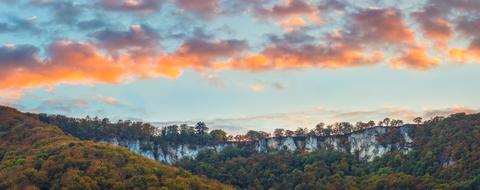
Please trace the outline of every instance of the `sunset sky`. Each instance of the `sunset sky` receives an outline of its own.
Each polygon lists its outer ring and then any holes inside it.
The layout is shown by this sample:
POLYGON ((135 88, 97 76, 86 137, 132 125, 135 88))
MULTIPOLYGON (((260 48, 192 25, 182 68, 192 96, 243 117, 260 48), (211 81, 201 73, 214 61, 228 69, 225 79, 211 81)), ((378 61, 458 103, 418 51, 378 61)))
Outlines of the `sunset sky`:
POLYGON ((213 128, 222 128, 234 133, 250 129, 270 131, 274 128, 312 127, 319 122, 374 120, 387 117, 409 120, 415 116, 429 117, 457 112, 478 112, 480 105, 480 1, 474 0, 286 0, 97 0, 71 1, 38 0, 0 0, 0 103, 18 108, 23 111, 52 113, 78 117, 93 116, 146 121, 162 125, 173 123, 204 121, 213 128))

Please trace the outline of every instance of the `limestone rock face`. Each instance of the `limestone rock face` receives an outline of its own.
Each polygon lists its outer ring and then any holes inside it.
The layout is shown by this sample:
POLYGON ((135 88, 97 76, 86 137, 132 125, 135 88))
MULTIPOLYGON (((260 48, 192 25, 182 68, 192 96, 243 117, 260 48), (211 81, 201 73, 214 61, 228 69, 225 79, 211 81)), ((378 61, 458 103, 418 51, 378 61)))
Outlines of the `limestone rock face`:
MULTIPOLYGON (((320 136, 296 137, 275 137, 266 139, 251 143, 253 149, 259 152, 267 153, 281 150, 294 151, 302 151, 311 152, 320 149, 331 149, 350 153, 356 155, 362 160, 371 161, 375 158, 383 155, 388 152, 395 151, 406 153, 411 150, 413 140, 409 134, 409 129, 413 126, 404 126, 394 128, 380 127, 376 127, 344 135, 337 135, 324 137, 320 136), (400 142, 391 142, 387 144, 379 142, 377 137, 393 131, 397 129, 400 136, 400 142)), ((187 158, 190 159, 195 159, 200 152, 208 150, 221 151, 228 146, 234 146, 245 145, 245 142, 229 142, 222 144, 212 145, 206 146, 183 144, 163 146, 156 146, 151 142, 136 140, 121 140, 115 138, 111 139, 106 139, 101 142, 103 142, 125 147, 131 151, 151 159, 170 164, 172 164, 179 160, 187 158)))

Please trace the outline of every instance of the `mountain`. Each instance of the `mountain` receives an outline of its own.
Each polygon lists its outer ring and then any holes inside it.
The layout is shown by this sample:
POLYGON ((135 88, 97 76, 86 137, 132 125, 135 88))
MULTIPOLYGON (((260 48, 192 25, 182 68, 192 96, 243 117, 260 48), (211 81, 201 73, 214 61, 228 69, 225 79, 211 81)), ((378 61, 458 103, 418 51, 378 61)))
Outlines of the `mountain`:
MULTIPOLYGON (((349 152, 353 154, 358 153, 358 158, 362 160, 372 160, 389 152, 398 151, 406 153, 411 150, 412 142, 411 135, 414 125, 377 126, 354 128, 347 130, 334 130, 327 135, 320 130, 307 134, 292 136, 284 136, 268 137, 265 132, 250 131, 239 141, 227 141, 225 132, 218 130, 214 130, 210 133, 194 131, 200 126, 174 125, 160 129, 147 123, 124 121, 112 123, 107 119, 91 118, 80 119, 67 117, 60 115, 30 114, 44 122, 59 126, 67 134, 83 139, 104 142, 125 147, 134 152, 151 159, 170 164, 174 164, 181 159, 194 159, 202 152, 209 150, 219 152, 228 147, 248 147, 259 152, 271 152, 282 150, 311 152, 320 149, 331 148, 338 151, 349 152)), ((201 128, 205 127, 203 123, 199 122, 201 128)))
MULTIPOLYGON (((332 128, 328 126, 307 132, 303 129, 294 132, 276 133, 276 137, 268 137, 268 133, 255 131, 235 137, 233 142, 222 130, 213 130, 208 133, 208 127, 200 121, 196 126, 174 125, 159 129, 146 123, 126 121, 111 122, 107 119, 92 118, 78 119, 57 115, 35 114, 23 114, 16 112, 19 116, 11 117, 15 122, 3 119, 2 130, 12 134, 2 133, 3 143, 16 141, 25 143, 23 130, 30 130, 31 125, 57 135, 40 135, 47 132, 35 133, 25 133, 35 136, 38 140, 29 141, 25 144, 10 144, 24 149, 14 148, 7 152, 2 149, 2 168, 7 168, 17 164, 22 165, 26 160, 46 157, 36 151, 38 146, 60 146, 62 151, 71 152, 81 145, 91 145, 95 148, 106 147, 115 155, 120 152, 150 165, 158 164, 155 160, 183 168, 194 174, 208 177, 240 189, 433 189, 460 189, 473 190, 480 189, 480 114, 454 114, 448 117, 435 117, 427 121, 404 125, 397 120, 393 126, 384 121, 382 127, 372 124, 355 127, 347 123, 340 123, 332 128), (130 151, 151 159, 147 160, 126 151, 122 146, 127 147, 130 151), (117 148, 88 140, 119 145, 117 148), (39 121, 58 126, 58 128, 44 125, 39 121), (70 143, 56 143, 65 139, 70 143), (60 140, 46 136, 58 137, 60 140), (85 140, 81 141, 70 136, 85 140), (25 155, 38 155, 29 157, 25 155)), ((160 164, 158 167, 178 171, 167 177, 156 177, 160 179, 171 178, 178 174, 188 181, 192 178, 199 183, 203 182, 213 189, 228 188, 217 183, 192 176, 188 172, 160 164)), ((63 167, 74 165, 79 172, 73 173, 90 178, 72 178, 84 182, 95 179, 87 175, 89 170, 76 161, 86 159, 77 153, 63 167)), ((33 179, 31 174, 16 175, 23 172, 2 170, 0 179, 9 174, 20 181, 3 180, 2 184, 15 184, 33 179)), ((93 155, 92 160, 105 159, 117 163, 116 159, 102 153, 93 155)), ((130 170, 120 169, 105 176, 128 175, 130 170)), ((68 172, 62 171, 59 176, 51 178, 61 183, 68 172)), ((63 162, 58 158, 51 161, 63 162)), ((173 183, 172 185, 192 183, 173 183)), ((134 186, 142 183, 137 181, 134 186)), ((49 161, 51 156, 46 156, 49 161)))
POLYGON ((74 137, 65 135, 58 127, 41 122, 30 114, 25 114, 9 107, 0 107, 0 189, 125 189, 232 189, 232 188, 215 181, 193 175, 185 170, 162 164, 130 152, 124 148, 103 143, 97 143, 92 141, 80 140, 74 137))
POLYGON ((300 133, 292 136, 267 137, 264 132, 250 131, 238 141, 226 141, 226 135, 220 131, 205 132, 206 126, 201 123, 195 127, 183 126, 167 126, 159 131, 148 124, 126 121, 111 123, 104 119, 77 119, 54 115, 49 116, 40 114, 32 116, 45 122, 55 124, 68 134, 81 138, 107 142, 126 147, 132 151, 144 156, 181 167, 195 174, 202 175, 242 189, 453 189, 462 189, 475 190, 480 189, 480 114, 469 114, 460 113, 445 117, 436 117, 417 124, 373 126, 352 130, 351 125, 345 124, 338 125, 342 130, 335 129, 331 132, 300 133))
MULTIPOLYGON (((233 147, 227 148, 220 152, 209 151, 199 154, 196 159, 179 161, 177 165, 197 174, 201 174, 244 189, 349 189, 396 189, 400 190, 409 189, 455 189, 476 190, 480 189, 480 114, 468 114, 459 113, 445 118, 441 117, 436 117, 410 128, 408 134, 412 139, 407 151, 390 151, 371 160, 359 160, 359 152, 342 151, 341 149, 325 148, 308 153, 300 151, 276 151, 265 154, 252 149, 233 147)), ((383 147, 402 144, 406 137, 398 132, 368 135, 369 128, 363 132, 359 131, 359 138, 366 142, 373 137, 376 141, 374 146, 383 147)), ((343 141, 348 145, 349 141, 343 141)))

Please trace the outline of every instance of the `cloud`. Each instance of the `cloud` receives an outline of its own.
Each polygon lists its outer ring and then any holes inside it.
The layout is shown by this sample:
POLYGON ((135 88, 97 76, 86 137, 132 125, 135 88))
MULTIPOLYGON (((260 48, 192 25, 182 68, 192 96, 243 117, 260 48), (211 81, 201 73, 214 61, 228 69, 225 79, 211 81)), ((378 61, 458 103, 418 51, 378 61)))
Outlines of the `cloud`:
POLYGON ((156 72, 166 73, 171 78, 175 78, 179 76, 183 69, 194 69, 198 71, 207 70, 218 70, 225 69, 225 66, 216 64, 216 62, 227 59, 233 59, 236 57, 240 56, 247 50, 248 46, 246 42, 241 40, 228 39, 224 40, 207 40, 194 38, 186 41, 172 54, 166 55, 161 57, 156 68, 156 72))
POLYGON ((480 50, 464 49, 458 48, 454 48, 449 50, 448 54, 450 58, 450 61, 460 63, 467 63, 476 62, 480 61, 480 50))
POLYGON ((478 30, 478 26, 480 23, 480 18, 461 17, 457 21, 455 27, 462 37, 463 36, 470 41, 467 47, 459 48, 453 48, 448 51, 448 54, 451 61, 456 62, 463 63, 480 61, 480 31, 478 30))
POLYGON ((83 11, 83 7, 73 2, 65 1, 52 1, 38 0, 34 0, 32 1, 33 5, 41 6, 50 8, 50 10, 49 11, 53 13, 53 19, 59 23, 64 24, 70 25, 76 23, 78 18, 80 17, 83 11))
POLYGON ((265 90, 265 86, 264 84, 256 83, 258 84, 254 84, 250 86, 250 89, 254 92, 258 93, 259 92, 263 92, 265 90))
POLYGON ((173 54, 160 55, 156 54, 139 54, 135 51, 118 54, 110 54, 103 49, 110 50, 119 48, 138 47, 143 48, 150 43, 146 41, 141 37, 137 37, 133 28, 131 32, 119 33, 112 32, 110 37, 103 38, 99 46, 91 43, 62 40, 53 42, 47 49, 47 57, 40 59, 37 54, 38 50, 34 46, 24 45, 19 46, 9 45, 0 48, 0 65, 1 71, 6 74, 0 76, 0 89, 18 89, 42 87, 53 87, 59 84, 86 84, 105 83, 114 84, 128 81, 137 78, 147 78, 163 76, 171 78, 177 78, 183 69, 195 69, 200 70, 215 69, 213 62, 219 59, 233 57, 247 47, 246 42, 235 40, 216 40, 212 41, 200 40, 191 40, 185 43, 173 54), (114 39, 119 35, 128 37, 119 42, 114 39))
POLYGON ((320 10, 343 10, 348 6, 347 3, 341 2, 337 0, 324 0, 323 3, 322 3, 318 6, 320 10))
POLYGON ((220 11, 220 6, 218 0, 204 0, 200 1, 184 0, 174 0, 175 4, 180 8, 186 11, 196 14, 205 18, 212 18, 212 17, 217 15, 220 11))
POLYGON ((354 21, 353 25, 352 36, 358 43, 371 43, 376 44, 380 43, 385 44, 391 43, 398 44, 405 44, 407 45, 414 44, 415 39, 415 35, 413 31, 409 28, 408 28, 403 20, 401 12, 399 10, 392 8, 379 9, 377 8, 369 8, 358 13, 354 15, 354 21))
POLYGON ((165 2, 162 0, 101 0, 100 3, 101 6, 108 10, 123 11, 135 12, 146 13, 152 13, 160 9, 161 5, 165 2))
POLYGON ((93 30, 102 28, 110 26, 106 21, 99 19, 91 19, 93 20, 88 20, 80 21, 76 24, 77 28, 81 30, 93 30))
POLYGON ((427 70, 432 68, 441 63, 440 58, 429 56, 427 53, 425 49, 422 49, 418 48, 416 49, 412 49, 408 51, 408 52, 401 56, 392 58, 391 61, 394 67, 400 67, 404 66, 408 68, 411 68, 419 70, 427 70))
POLYGON ((281 35, 272 34, 268 36, 269 42, 269 43, 274 44, 281 44, 294 45, 310 43, 313 41, 318 40, 313 36, 306 33, 305 30, 296 30, 294 31, 288 32, 281 35))
MULTIPOLYGON (((107 24, 104 19, 84 20, 77 23, 77 27, 90 28, 95 31, 86 37, 93 37, 84 41, 54 40, 45 48, 38 48, 31 45, 7 45, 0 48, 0 73, 6 73, 0 76, 0 89, 7 89, 53 87, 59 84, 92 84, 101 83, 116 84, 144 78, 163 77, 174 79, 180 76, 184 70, 191 69, 200 72, 211 72, 227 70, 236 70, 250 72, 277 70, 315 68, 343 68, 367 66, 388 62, 395 68, 405 68, 419 70, 431 69, 442 63, 440 57, 433 56, 435 51, 418 40, 414 30, 408 25, 403 12, 395 8, 356 8, 352 10, 345 9, 346 4, 331 1, 315 4, 310 1, 291 0, 281 3, 258 0, 249 0, 245 2, 254 7, 253 14, 266 19, 272 19, 286 27, 287 32, 267 35, 267 43, 262 45, 250 44, 248 40, 230 38, 216 39, 214 34, 207 33, 197 26, 191 28, 186 27, 191 33, 175 40, 184 40, 176 50, 162 50, 162 44, 164 39, 156 29, 145 24, 131 26, 122 30, 107 24), (335 28, 319 35, 317 29, 307 27, 310 14, 318 15, 322 9, 344 10, 346 19, 339 28, 335 28)), ((436 4, 435 9, 428 6, 421 8, 410 15, 419 23, 425 35, 435 39, 453 37, 452 33, 458 32, 471 43, 463 48, 453 48, 440 55, 456 62, 471 62, 479 60, 480 44, 479 32, 474 29, 479 19, 459 17, 453 23, 446 8, 449 3, 440 0, 432 1, 436 4)), ((119 1, 101 0, 100 4, 106 9, 147 12, 159 9, 162 1, 137 0, 119 1)), ((192 1, 170 0, 182 9, 204 14, 221 9, 224 4, 213 0, 201 3, 192 1)), ((472 9, 467 2, 462 0, 459 5, 452 5, 455 9, 468 10, 472 9)), ((11 29, 14 24, 10 23, 2 28, 11 29)), ((216 81, 215 77, 205 77, 210 81, 216 81)), ((70 8, 76 4, 62 5, 70 8)))
POLYGON ((378 51, 368 55, 361 51, 340 44, 331 46, 313 45, 308 44, 295 47, 286 44, 282 44, 266 48, 260 54, 248 56, 246 58, 238 59, 225 66, 231 69, 237 69, 251 71, 260 71, 277 69, 277 70, 301 68, 311 68, 315 67, 326 68, 337 68, 370 65, 378 63, 382 60, 382 55, 378 51))
POLYGON ((33 109, 36 113, 39 110, 47 110, 50 112, 71 113, 73 113, 77 111, 77 110, 81 110, 87 107, 89 103, 86 100, 82 99, 65 99, 61 100, 57 99, 52 99, 50 100, 42 101, 40 105, 33 109))
POLYGON ((9 16, 11 17, 6 17, 8 18, 6 22, 0 22, 0 32, 4 33, 9 32, 9 33, 22 32, 27 32, 31 33, 36 34, 40 33, 42 31, 37 25, 37 18, 38 17, 34 16, 27 18, 19 18, 15 16, 9 16))
POLYGON ((246 41, 229 39, 230 40, 216 40, 210 41, 212 40, 194 39, 190 39, 181 46, 177 52, 178 55, 183 56, 189 56, 194 55, 200 57, 202 59, 211 60, 212 58, 223 57, 229 57, 234 55, 248 48, 246 41))
POLYGON ((38 48, 30 45, 19 45, 7 44, 0 48, 0 67, 5 68, 0 71, 1 74, 4 75, 9 74, 1 71, 6 71, 7 69, 14 68, 27 68, 39 64, 40 60, 38 56, 38 48))
POLYGON ((1 93, 0 100, 0 104, 3 105, 15 107, 19 107, 16 104, 24 95, 22 91, 20 90, 0 90, 0 95, 1 93))
POLYGON ((424 8, 424 10, 412 13, 413 18, 419 23, 423 32, 424 36, 430 39, 444 41, 449 39, 453 34, 453 29, 450 22, 446 19, 443 11, 433 6, 429 6, 424 8))
POLYGON ((306 27, 307 25, 304 19, 300 17, 293 17, 289 18, 282 20, 278 23, 278 25, 288 32, 290 32, 301 29, 306 27))
POLYGON ((477 39, 480 39, 480 33, 476 26, 480 23, 480 19, 478 18, 480 9, 480 2, 472 0, 460 0, 456 1, 444 0, 429 0, 425 5, 422 10, 412 13, 412 15, 421 27, 425 37, 434 40, 441 41, 441 43, 434 44, 436 49, 455 45, 457 44, 448 44, 448 40, 454 39, 460 42, 471 42, 467 47, 456 47, 448 49, 441 53, 445 54, 450 61, 462 63, 467 62, 472 62, 480 60, 480 56, 479 52, 476 48, 477 39))
POLYGON ((276 4, 271 8, 257 7, 254 11, 257 16, 262 18, 282 18, 296 16, 306 16, 311 20, 320 23, 321 19, 318 17, 319 11, 316 6, 308 4, 303 0, 289 0, 282 4, 276 4))
POLYGON ((437 109, 425 110, 423 114, 423 117, 427 119, 432 118, 436 116, 446 116, 457 113, 466 113, 468 114, 480 112, 480 110, 478 109, 471 108, 467 107, 453 106, 455 107, 441 109, 437 109))
POLYGON ((111 83, 120 81, 120 77, 124 72, 122 68, 105 57, 97 53, 95 47, 88 44, 69 41, 56 41, 49 46, 48 50, 49 58, 42 60, 36 58, 36 52, 34 48, 30 46, 24 46, 23 48, 15 50, 9 50, 12 48, 2 48, 6 54, 2 56, 2 64, 0 64, 1 69, 5 74, 0 77, 0 89, 30 88, 42 86, 54 86, 60 83, 82 83, 98 81, 111 83), (16 64, 8 66, 8 60, 15 60, 16 64))
POLYGON ((218 75, 214 74, 208 74, 203 76, 208 82, 210 84, 217 87, 221 87, 225 85, 225 83, 218 75))
POLYGON ((120 31, 107 29, 99 31, 93 34, 99 43, 99 45, 109 50, 116 50, 128 48, 134 48, 149 49, 156 48, 159 42, 158 42, 160 37, 158 33, 147 25, 132 25, 128 31, 120 31))
POLYGON ((96 97, 95 95, 95 99, 110 105, 118 105, 120 103, 119 100, 113 97, 106 97, 101 95, 97 95, 96 97))

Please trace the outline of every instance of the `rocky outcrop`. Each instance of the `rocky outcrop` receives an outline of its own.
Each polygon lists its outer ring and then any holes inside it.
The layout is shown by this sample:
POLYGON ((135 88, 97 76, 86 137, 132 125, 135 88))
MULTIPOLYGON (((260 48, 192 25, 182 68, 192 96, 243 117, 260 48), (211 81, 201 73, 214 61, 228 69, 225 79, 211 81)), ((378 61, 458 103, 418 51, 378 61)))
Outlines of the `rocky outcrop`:
MULTIPOLYGON (((281 150, 294 151, 302 151, 311 152, 320 149, 331 149, 350 153, 358 156, 359 159, 370 161, 377 157, 381 156, 388 152, 395 151, 406 153, 411 149, 413 141, 409 132, 412 126, 404 126, 395 128, 378 127, 367 129, 344 135, 325 136, 293 137, 274 137, 247 144, 257 151, 267 153, 281 150), (397 135, 398 142, 391 142, 387 143, 378 141, 382 135, 393 135, 397 135)), ((136 140, 119 140, 115 139, 105 139, 103 142, 126 147, 131 151, 139 154, 151 159, 167 163, 172 164, 178 160, 186 158, 195 159, 200 152, 208 150, 221 151, 228 146, 232 146, 247 145, 242 142, 230 142, 216 145, 204 146, 183 144, 163 146, 156 146, 151 142, 136 140)))
POLYGON ((172 164, 179 160, 186 158, 193 159, 197 157, 200 152, 208 150, 212 150, 217 152, 222 151, 225 147, 230 146, 236 146, 236 143, 229 143, 219 144, 212 146, 204 146, 185 144, 162 146, 155 146, 152 142, 137 140, 119 140, 115 138, 111 139, 107 139, 100 141, 102 142, 125 147, 131 151, 151 159, 170 164, 172 164))

